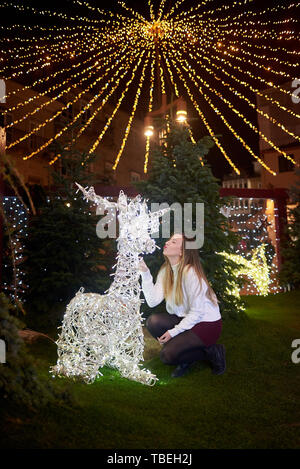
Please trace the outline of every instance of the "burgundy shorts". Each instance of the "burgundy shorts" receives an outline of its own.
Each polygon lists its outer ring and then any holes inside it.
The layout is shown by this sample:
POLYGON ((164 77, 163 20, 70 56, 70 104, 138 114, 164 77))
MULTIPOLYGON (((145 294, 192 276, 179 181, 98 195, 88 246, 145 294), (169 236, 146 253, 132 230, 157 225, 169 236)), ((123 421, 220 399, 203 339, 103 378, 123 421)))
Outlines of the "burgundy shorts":
POLYGON ((197 324, 190 329, 202 340, 206 347, 207 346, 212 345, 216 343, 219 338, 221 334, 222 326, 222 319, 218 319, 220 320, 209 322, 201 322, 197 324))

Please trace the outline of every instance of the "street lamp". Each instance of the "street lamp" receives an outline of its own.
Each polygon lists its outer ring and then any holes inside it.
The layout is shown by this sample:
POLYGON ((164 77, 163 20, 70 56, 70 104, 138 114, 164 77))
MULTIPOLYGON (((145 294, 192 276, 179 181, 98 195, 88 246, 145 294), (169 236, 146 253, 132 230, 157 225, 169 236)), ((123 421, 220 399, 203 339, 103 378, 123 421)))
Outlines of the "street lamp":
POLYGON ((154 127, 151 125, 149 125, 145 127, 144 135, 147 137, 152 137, 154 133, 154 127))
POLYGON ((176 120, 177 122, 182 123, 182 124, 187 122, 187 111, 185 110, 177 110, 176 115, 176 120))

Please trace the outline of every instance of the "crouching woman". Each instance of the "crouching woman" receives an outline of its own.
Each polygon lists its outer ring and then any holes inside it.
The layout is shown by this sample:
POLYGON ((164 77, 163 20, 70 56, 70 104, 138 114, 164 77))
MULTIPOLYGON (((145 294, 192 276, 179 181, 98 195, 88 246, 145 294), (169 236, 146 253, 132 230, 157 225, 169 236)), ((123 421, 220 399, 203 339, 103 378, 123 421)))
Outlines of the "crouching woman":
POLYGON ((177 366, 171 377, 178 377, 183 376, 194 362, 204 360, 209 361, 214 374, 223 374, 226 368, 225 357, 225 346, 216 343, 221 334, 222 326, 222 321, 217 298, 207 279, 202 266, 197 249, 187 249, 185 244, 189 241, 184 234, 174 234, 165 244, 163 252, 165 260, 158 273, 155 285, 150 271, 144 261, 140 260, 139 268, 142 280, 142 288, 148 307, 155 307, 165 299, 167 312, 150 315, 146 322, 146 327, 153 337, 157 339, 163 347, 160 356, 163 363, 177 366))

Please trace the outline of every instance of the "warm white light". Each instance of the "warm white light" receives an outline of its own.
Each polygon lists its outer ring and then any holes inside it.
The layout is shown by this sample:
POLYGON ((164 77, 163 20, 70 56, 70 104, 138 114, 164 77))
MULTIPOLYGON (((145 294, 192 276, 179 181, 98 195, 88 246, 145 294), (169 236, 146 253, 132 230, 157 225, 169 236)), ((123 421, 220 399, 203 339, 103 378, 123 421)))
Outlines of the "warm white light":
POLYGON ((185 123, 187 120, 187 111, 183 110, 178 110, 176 113, 176 120, 180 123, 185 123))
POLYGON ((146 127, 145 128, 144 134, 146 137, 150 137, 153 136, 154 132, 154 127, 150 125, 146 127))
POLYGON ((118 252, 117 256, 116 271, 113 275, 114 279, 110 287, 104 294, 94 293, 85 293, 82 286, 67 306, 57 344, 58 348, 58 357, 57 364, 49 370, 53 375, 72 377, 79 377, 88 383, 93 382, 101 373, 98 369, 107 366, 117 369, 123 377, 149 385, 154 385, 158 378, 148 370, 140 367, 140 362, 143 361, 144 343, 142 324, 143 318, 140 312, 140 305, 144 300, 140 300, 140 272, 138 268, 140 255, 152 253, 157 246, 151 234, 159 232, 159 218, 170 209, 168 208, 153 212, 149 211, 145 200, 139 195, 127 203, 127 197, 121 190, 117 202, 112 202, 96 194, 92 186, 88 191, 76 183, 86 199, 105 209, 111 209, 118 218, 120 235, 117 240, 118 252))

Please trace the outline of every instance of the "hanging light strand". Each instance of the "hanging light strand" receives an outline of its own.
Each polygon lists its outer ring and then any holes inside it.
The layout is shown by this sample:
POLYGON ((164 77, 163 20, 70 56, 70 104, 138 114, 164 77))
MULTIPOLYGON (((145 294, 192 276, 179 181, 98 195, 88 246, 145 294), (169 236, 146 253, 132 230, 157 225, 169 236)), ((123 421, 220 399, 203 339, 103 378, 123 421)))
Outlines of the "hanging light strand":
POLYGON ((230 158, 227 154, 218 138, 217 137, 214 133, 203 113, 200 108, 190 89, 179 68, 174 64, 176 70, 178 75, 183 83, 191 100, 192 103, 197 111, 208 131, 217 146, 218 147, 225 158, 232 167, 237 174, 239 175, 240 173, 239 169, 236 167, 230 158))
POLYGON ((119 151, 112 169, 116 170, 118 164, 122 154, 130 132, 132 124, 135 114, 142 88, 145 76, 145 71, 148 64, 150 55, 150 51, 149 50, 148 55, 148 56, 145 62, 142 72, 141 78, 138 87, 133 106, 132 110, 127 126, 125 130, 125 134, 119 151))
POLYGON ((255 154, 251 148, 239 134, 235 130, 223 115, 220 111, 213 103, 207 94, 203 92, 202 88, 193 77, 188 68, 180 61, 179 62, 183 69, 188 73, 189 77, 198 89, 200 93, 209 104, 216 114, 219 116, 226 126, 232 133, 235 137, 254 158, 258 160, 263 167, 269 172, 274 175, 277 174, 263 162, 260 157, 255 154))

